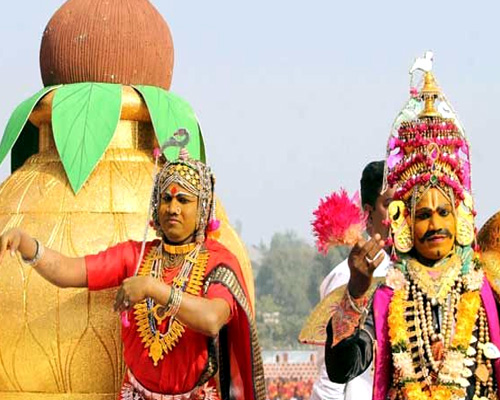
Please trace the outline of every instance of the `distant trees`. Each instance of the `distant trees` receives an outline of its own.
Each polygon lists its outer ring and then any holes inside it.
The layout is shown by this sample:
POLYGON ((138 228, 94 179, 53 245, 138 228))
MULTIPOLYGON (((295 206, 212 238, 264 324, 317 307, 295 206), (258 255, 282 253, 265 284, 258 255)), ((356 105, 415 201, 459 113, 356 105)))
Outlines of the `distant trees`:
POLYGON ((294 232, 274 233, 269 246, 261 245, 259 250, 262 254, 262 259, 257 267, 256 288, 257 299, 256 304, 256 316, 261 344, 264 349, 283 348, 295 348, 299 347, 297 340, 298 335, 305 319, 319 300, 319 286, 324 277, 330 272, 332 268, 342 261, 348 252, 345 248, 333 248, 326 257, 318 254, 315 248, 299 237, 294 232))

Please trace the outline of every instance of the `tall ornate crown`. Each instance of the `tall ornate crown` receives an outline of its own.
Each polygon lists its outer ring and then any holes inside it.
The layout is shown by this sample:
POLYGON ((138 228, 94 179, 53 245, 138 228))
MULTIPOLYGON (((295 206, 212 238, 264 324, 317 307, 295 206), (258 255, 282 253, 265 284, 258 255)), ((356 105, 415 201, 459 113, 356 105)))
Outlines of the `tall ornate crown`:
MULTIPOLYGON (((471 173, 469 147, 464 131, 452 107, 439 87, 432 72, 432 52, 427 52, 424 58, 418 58, 410 70, 410 97, 393 124, 387 147, 387 160, 384 178, 384 187, 391 186, 395 188, 394 200, 400 200, 389 210, 392 225, 395 230, 395 218, 403 224, 401 209, 409 207, 412 212, 420 198, 431 186, 440 189, 450 200, 459 218, 463 217, 467 221, 460 225, 457 237, 460 244, 470 244, 474 237, 473 217, 474 213, 471 192, 471 173), (417 87, 412 85, 417 72, 423 73, 423 82, 417 87)), ((401 251, 409 251, 411 242, 398 244, 395 240, 396 247, 401 251)))
POLYGON ((465 194, 471 192, 471 183, 469 145, 465 137, 463 129, 460 124, 453 109, 440 89, 431 70, 432 64, 422 67, 421 59, 417 59, 410 72, 412 76, 418 71, 422 71, 424 75, 421 91, 412 86, 410 90, 411 98, 399 114, 393 126, 387 149, 386 183, 396 188, 395 198, 407 201, 416 186, 434 186, 451 188, 457 200, 461 201, 465 198, 465 194))

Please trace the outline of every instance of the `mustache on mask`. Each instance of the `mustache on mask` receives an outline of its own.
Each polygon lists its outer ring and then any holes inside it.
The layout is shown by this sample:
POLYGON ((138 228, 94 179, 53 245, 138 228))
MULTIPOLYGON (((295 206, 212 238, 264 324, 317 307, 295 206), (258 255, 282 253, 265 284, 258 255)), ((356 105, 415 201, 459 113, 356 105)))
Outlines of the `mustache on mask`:
POLYGON ((428 231, 418 240, 422 243, 424 242, 433 236, 437 235, 444 236, 449 237, 447 238, 452 238, 453 236, 449 230, 447 229, 440 229, 436 230, 428 231))

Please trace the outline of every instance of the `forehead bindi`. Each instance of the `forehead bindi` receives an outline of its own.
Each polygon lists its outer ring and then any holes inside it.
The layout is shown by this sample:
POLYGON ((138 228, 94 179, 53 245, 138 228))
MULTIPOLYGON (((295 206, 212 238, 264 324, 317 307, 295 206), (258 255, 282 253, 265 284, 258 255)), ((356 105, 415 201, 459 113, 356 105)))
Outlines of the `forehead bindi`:
POLYGON ((197 196, 194 195, 185 190, 180 186, 175 183, 173 183, 165 190, 164 194, 170 198, 183 198, 196 199, 197 196))

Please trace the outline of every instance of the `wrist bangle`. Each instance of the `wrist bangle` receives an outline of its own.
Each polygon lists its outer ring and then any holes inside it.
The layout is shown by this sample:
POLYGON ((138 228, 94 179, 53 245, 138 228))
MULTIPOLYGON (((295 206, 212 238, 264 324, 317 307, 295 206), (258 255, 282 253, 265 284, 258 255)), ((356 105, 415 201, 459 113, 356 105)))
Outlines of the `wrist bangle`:
POLYGON ((183 293, 182 290, 173 286, 172 288, 173 294, 174 292, 172 302, 168 311, 169 315, 172 317, 176 316, 180 308, 180 306, 182 301, 182 297, 183 293))
POLYGON ((36 239, 34 237, 34 240, 36 244, 36 251, 34 257, 30 259, 26 258, 23 255, 22 258, 23 262, 24 262, 29 265, 34 265, 40 260, 44 253, 45 249, 43 245, 36 239))
POLYGON ((182 294, 183 294, 182 290, 174 286, 171 286, 171 290, 169 298, 166 304, 161 308, 161 312, 163 317, 174 317, 179 311, 182 300, 182 294))
POLYGON ((346 296, 349 302, 349 304, 353 310, 360 314, 364 314, 366 310, 366 297, 364 296, 359 299, 354 300, 350 294, 348 287, 347 289, 346 287, 346 296), (356 300, 362 304, 356 304, 356 300), (361 306, 362 308, 359 307, 361 306))

